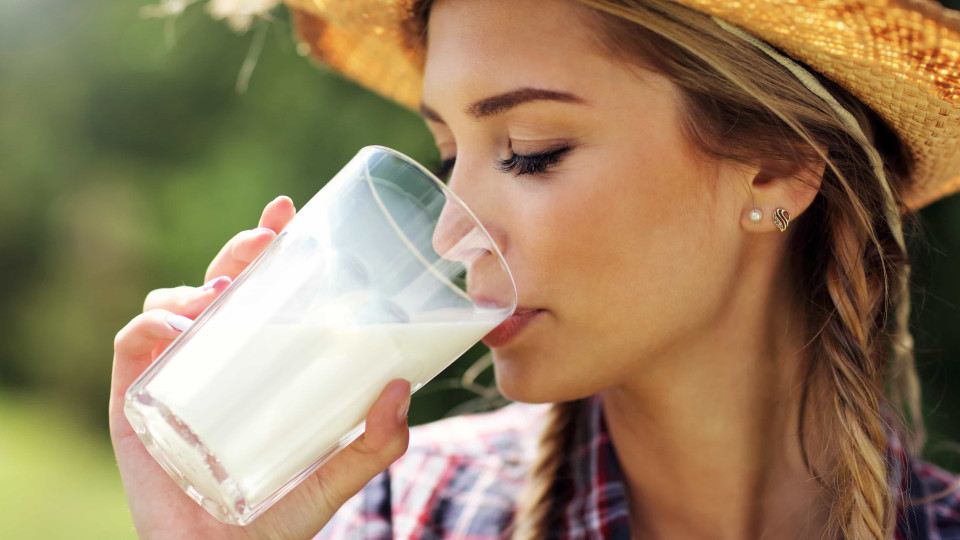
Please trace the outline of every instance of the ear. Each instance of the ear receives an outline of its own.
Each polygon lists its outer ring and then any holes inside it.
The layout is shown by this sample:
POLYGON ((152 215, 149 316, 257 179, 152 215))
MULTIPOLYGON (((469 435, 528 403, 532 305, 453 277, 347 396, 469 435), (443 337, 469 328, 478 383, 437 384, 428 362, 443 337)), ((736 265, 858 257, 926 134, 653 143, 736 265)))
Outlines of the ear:
POLYGON ((814 200, 821 186, 826 163, 824 159, 819 158, 804 164, 793 161, 770 159, 763 160, 752 170, 753 176, 744 200, 741 215, 741 225, 745 231, 759 232, 780 231, 773 220, 774 212, 781 207, 788 215, 791 222, 804 212, 814 200), (760 222, 754 222, 751 218, 751 212, 755 209, 761 210, 760 222))

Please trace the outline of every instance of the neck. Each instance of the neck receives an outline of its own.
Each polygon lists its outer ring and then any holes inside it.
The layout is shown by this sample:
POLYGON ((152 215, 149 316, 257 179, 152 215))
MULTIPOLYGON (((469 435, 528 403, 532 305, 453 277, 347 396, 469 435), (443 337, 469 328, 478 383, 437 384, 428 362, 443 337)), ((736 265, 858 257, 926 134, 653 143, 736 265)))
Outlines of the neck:
MULTIPOLYGON (((804 464, 799 437, 799 415, 807 363, 804 348, 806 334, 800 313, 777 280, 771 275, 767 294, 734 294, 728 308, 712 327, 698 329, 695 339, 689 339, 657 358, 640 376, 602 394, 604 411, 611 437, 627 481, 634 538, 745 539, 814 539, 823 534, 826 510, 818 485, 804 464)), ((809 449, 814 435, 808 425, 804 432, 809 449)), ((744 282, 758 283, 756 275, 744 282)))

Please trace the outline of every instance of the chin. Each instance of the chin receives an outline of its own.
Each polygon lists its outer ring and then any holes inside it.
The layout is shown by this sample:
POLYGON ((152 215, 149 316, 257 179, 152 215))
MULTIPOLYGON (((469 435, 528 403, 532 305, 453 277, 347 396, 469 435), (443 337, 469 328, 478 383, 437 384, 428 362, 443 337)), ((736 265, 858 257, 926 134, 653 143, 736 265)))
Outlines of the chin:
POLYGON ((526 403, 549 403, 569 401, 584 398, 600 390, 591 388, 587 381, 567 381, 562 379, 566 372, 558 368, 563 362, 555 360, 549 362, 541 355, 527 355, 515 350, 503 351, 493 350, 495 380, 498 389, 503 396, 512 401, 526 403))

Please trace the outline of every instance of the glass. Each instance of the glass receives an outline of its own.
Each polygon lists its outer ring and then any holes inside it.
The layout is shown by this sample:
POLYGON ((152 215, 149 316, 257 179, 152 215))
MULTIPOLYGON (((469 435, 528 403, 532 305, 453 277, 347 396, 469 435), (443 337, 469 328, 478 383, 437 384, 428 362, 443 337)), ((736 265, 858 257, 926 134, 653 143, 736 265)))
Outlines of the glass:
POLYGON ((517 299, 515 284, 500 250, 470 210, 439 180, 410 158, 384 147, 365 147, 302 209, 275 240, 126 391, 125 414, 147 449, 188 495, 223 523, 246 525, 363 432, 366 413, 389 379, 407 378, 415 392, 515 311, 517 299))

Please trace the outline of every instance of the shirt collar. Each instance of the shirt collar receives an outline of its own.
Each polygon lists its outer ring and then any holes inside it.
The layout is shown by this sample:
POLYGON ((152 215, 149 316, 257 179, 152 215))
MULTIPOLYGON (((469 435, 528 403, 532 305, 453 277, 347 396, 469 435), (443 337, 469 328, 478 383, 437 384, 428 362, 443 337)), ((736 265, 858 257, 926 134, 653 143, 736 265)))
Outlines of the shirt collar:
POLYGON ((575 414, 580 415, 573 424, 574 430, 565 468, 558 477, 556 502, 561 505, 561 528, 564 533, 561 538, 568 539, 600 538, 614 540, 629 540, 629 519, 627 497, 623 474, 613 448, 606 425, 599 396, 594 395, 584 401, 575 414))
MULTIPOLYGON (((608 432, 599 395, 594 395, 584 400, 577 409, 569 454, 558 476, 555 501, 560 507, 562 539, 602 538, 612 540, 629 540, 629 510, 625 480, 608 432)), ((923 505, 911 506, 907 501, 921 499, 926 495, 922 482, 917 476, 908 453, 894 431, 886 428, 887 444, 885 452, 889 470, 888 482, 892 492, 897 524, 893 540, 908 539, 927 540, 930 527, 929 518, 923 505)))

